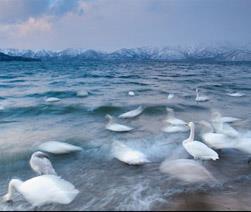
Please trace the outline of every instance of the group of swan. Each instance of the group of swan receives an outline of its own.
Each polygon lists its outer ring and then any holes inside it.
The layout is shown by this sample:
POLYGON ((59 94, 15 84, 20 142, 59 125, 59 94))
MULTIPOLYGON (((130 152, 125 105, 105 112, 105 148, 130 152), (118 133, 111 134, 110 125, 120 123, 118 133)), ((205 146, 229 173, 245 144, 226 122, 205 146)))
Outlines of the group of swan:
MULTIPOLYGON (((31 167, 33 171, 40 175, 24 181, 17 179, 12 179, 9 183, 8 190, 7 194, 3 196, 3 201, 7 202, 12 200, 14 192, 15 191, 19 192, 24 198, 28 202, 34 207, 36 207, 51 203, 68 204, 72 202, 78 194, 79 192, 74 185, 58 176, 53 166, 46 153, 39 151, 33 153, 29 162, 31 167)), ((76 146, 61 142, 56 141, 52 141, 40 145, 39 149, 50 153, 57 154, 62 154, 69 153, 74 151, 78 151, 82 148, 76 146)))

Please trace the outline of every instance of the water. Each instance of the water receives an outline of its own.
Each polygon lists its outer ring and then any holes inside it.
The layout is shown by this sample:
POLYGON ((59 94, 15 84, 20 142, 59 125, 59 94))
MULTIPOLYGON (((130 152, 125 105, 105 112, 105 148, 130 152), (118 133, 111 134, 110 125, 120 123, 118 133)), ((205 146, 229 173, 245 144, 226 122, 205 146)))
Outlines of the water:
MULTIPOLYGON (((209 64, 150 62, 101 62, 65 61, 63 62, 25 62, 0 63, 0 105, 5 108, 0 114, 0 172, 0 196, 6 192, 8 182, 11 178, 16 177, 25 180, 35 176, 31 170, 28 163, 30 156, 39 144, 49 140, 58 140, 81 146, 84 150, 80 153, 57 156, 49 155, 58 174, 75 185, 80 190, 80 194, 70 205, 64 206, 52 204, 41 207, 40 210, 145 210, 168 209, 176 196, 188 192, 194 192, 221 193, 221 197, 232 191, 239 190, 238 197, 247 193, 241 191, 241 187, 250 182, 250 166, 247 162, 249 156, 236 150, 223 150, 220 155, 221 159, 215 162, 210 161, 202 163, 220 182, 216 185, 186 185, 159 171, 160 164, 166 157, 189 158, 180 143, 187 137, 189 133, 181 133, 169 134, 161 131, 166 114, 166 106, 172 107, 178 117, 186 121, 208 120, 210 116, 210 109, 217 109, 226 116, 240 117, 242 121, 233 125, 237 129, 244 133, 250 130, 251 116, 251 64, 245 63, 227 64, 229 63, 209 64), (129 146, 145 153, 152 163, 142 166, 128 166, 114 159, 111 154, 111 145, 116 138, 129 146), (122 113, 135 108, 142 104, 145 108, 142 115, 134 119, 126 120, 119 120, 120 123, 135 127, 134 131, 122 134, 110 132, 105 129, 106 121, 104 117, 108 113, 116 117, 122 113), (200 87, 201 92, 209 96, 211 101, 203 103, 194 102, 196 87, 200 87), (245 97, 230 97, 225 94, 229 92, 239 91, 245 93, 245 97), (61 101, 53 104, 44 102, 46 97, 59 97, 61 101), (77 92, 84 89, 89 91, 89 97, 77 97, 77 92), (127 96, 130 89, 136 93, 135 97, 127 96), (175 97, 169 101, 167 97, 169 93, 174 93, 175 97)), ((32 210, 32 208, 20 195, 16 195, 13 204, 0 203, 0 210, 32 210)), ((201 140, 197 132, 196 137, 201 140)))

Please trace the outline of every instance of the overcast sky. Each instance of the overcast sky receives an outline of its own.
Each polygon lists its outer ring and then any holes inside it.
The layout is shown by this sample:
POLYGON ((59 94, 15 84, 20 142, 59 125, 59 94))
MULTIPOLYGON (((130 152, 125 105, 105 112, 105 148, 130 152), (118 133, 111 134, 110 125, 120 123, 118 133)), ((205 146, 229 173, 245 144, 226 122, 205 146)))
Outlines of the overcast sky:
POLYGON ((41 49, 49 49, 58 50, 68 48, 87 48, 110 51, 115 49, 148 46, 158 47, 169 46, 187 46, 220 44, 243 45, 251 43, 251 0, 0 0, 0 48, 41 49))

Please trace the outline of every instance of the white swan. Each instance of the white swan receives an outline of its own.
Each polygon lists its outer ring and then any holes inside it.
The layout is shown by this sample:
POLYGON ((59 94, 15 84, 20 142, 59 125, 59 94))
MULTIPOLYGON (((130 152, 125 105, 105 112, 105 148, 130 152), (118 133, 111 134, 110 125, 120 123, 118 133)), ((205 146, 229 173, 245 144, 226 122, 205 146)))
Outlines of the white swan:
POLYGON ((232 93, 227 93, 228 96, 237 97, 241 97, 246 95, 246 94, 239 92, 236 92, 232 93))
POLYGON ((133 128, 125 125, 118 124, 113 122, 113 119, 111 115, 108 114, 105 116, 108 121, 108 123, 106 125, 106 129, 111 131, 118 132, 127 132, 133 130, 133 128))
POLYGON ((188 126, 190 127, 190 134, 189 138, 183 141, 183 146, 188 153, 194 157, 194 159, 212 160, 216 160, 219 159, 217 152, 210 148, 205 144, 199 141, 194 141, 195 127, 193 122, 189 122, 188 126))
POLYGON ((57 174, 54 169, 49 159, 48 160, 48 155, 42 152, 38 151, 34 153, 33 153, 31 157, 30 162, 29 162, 32 169, 39 175, 57 175, 57 174))
POLYGON ((57 141, 49 141, 42 144, 38 147, 40 150, 54 154, 64 154, 77 151, 81 151, 82 149, 82 148, 77 146, 66 143, 61 142, 57 141))
POLYGON ((165 121, 166 122, 172 125, 186 125, 186 122, 182 120, 175 117, 175 114, 173 109, 172 108, 168 108, 168 106, 166 109, 168 113, 167 117, 165 121))
POLYGON ((89 95, 89 92, 85 90, 80 90, 82 91, 77 91, 77 96, 80 97, 85 97, 89 95))
POLYGON ((171 93, 169 94, 168 95, 167 99, 169 100, 173 98, 174 96, 175 95, 171 93))
POLYGON ((133 149, 118 141, 114 141, 112 145, 112 155, 117 159, 127 164, 132 165, 141 165, 150 162, 145 155, 141 152, 133 149))
POLYGON ((188 127, 185 125, 174 125, 167 123, 162 129, 163 132, 171 133, 182 132, 186 132, 188 131, 188 127))
POLYGON ((251 154, 251 137, 244 137, 246 136, 239 138, 239 140, 235 147, 237 149, 248 154, 251 154))
POLYGON ((199 93, 199 89, 197 88, 196 88, 196 96, 195 101, 200 102, 202 102, 209 101, 209 97, 204 95, 200 95, 199 93))
POLYGON ((15 190, 21 194, 25 199, 28 202, 34 207, 36 207, 51 203, 68 204, 72 202, 79 192, 71 183, 57 176, 51 175, 43 175, 41 176, 35 177, 23 182, 23 181, 16 179, 12 179, 9 184, 8 188, 8 192, 3 198, 4 201, 11 201, 15 190))
POLYGON ((202 138, 204 142, 205 143, 210 147, 214 149, 235 148, 236 141, 230 137, 227 136, 227 135, 219 133, 214 133, 213 127, 212 126, 209 122, 205 121, 200 121, 199 123, 204 126, 205 129, 206 127, 206 132, 202 133, 202 138))
POLYGON ((60 101, 62 100, 56 97, 48 97, 50 98, 46 98, 45 101, 51 103, 60 101))
POLYGON ((175 160, 166 160, 160 164, 160 171, 164 173, 166 173, 178 179, 188 183, 206 182, 211 181, 215 181, 215 179, 209 171, 198 162, 191 159, 179 159, 175 160))
POLYGON ((133 118, 138 116, 143 112, 143 108, 144 107, 140 106, 134 110, 129 111, 120 115, 119 118, 133 118))
POLYGON ((222 117, 222 116, 219 112, 215 111, 213 112, 212 113, 212 120, 213 122, 218 121, 225 123, 230 123, 238 121, 240 121, 240 120, 239 118, 231 117, 226 117, 228 116, 222 117))
POLYGON ((134 91, 129 91, 128 94, 130 96, 135 96, 135 95, 134 91))

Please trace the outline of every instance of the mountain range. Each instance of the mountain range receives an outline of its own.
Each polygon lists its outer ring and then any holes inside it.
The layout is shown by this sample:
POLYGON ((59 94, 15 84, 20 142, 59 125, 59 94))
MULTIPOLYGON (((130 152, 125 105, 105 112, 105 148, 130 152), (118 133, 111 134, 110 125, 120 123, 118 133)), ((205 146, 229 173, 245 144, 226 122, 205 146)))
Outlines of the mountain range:
MULTIPOLYGON (((66 49, 61 51, 39 50, 35 51, 29 50, 7 49, 0 49, 0 51, 8 56, 26 58, 26 60, 32 59, 51 60, 79 59, 88 60, 138 60, 136 61, 145 60, 175 61, 210 61, 214 62, 229 61, 235 62, 238 61, 251 61, 251 50, 243 48, 231 48, 227 47, 213 48, 189 48, 185 49, 179 48, 172 48, 168 47, 162 48, 158 48, 142 47, 144 48, 121 49, 116 51, 110 52, 106 52, 87 49, 66 49)), ((0 58, 1 60, 1 55, 3 56, 1 53, 0 58)))

